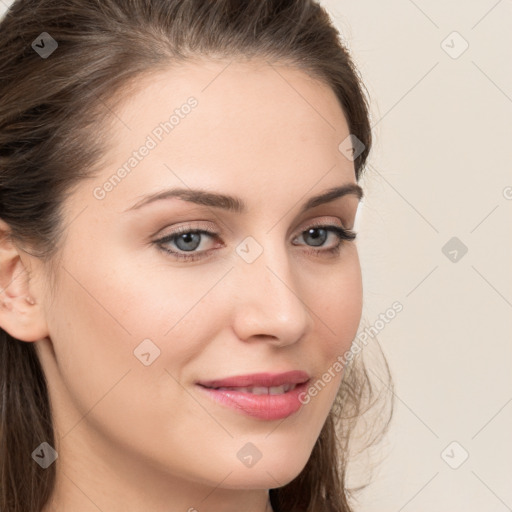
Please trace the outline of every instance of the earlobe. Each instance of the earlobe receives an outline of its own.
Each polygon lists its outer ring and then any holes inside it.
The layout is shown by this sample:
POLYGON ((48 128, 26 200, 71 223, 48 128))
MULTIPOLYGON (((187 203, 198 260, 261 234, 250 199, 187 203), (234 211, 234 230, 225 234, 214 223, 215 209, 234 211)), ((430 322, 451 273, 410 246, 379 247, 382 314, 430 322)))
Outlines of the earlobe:
POLYGON ((7 223, 0 218, 0 327, 14 338, 23 341, 36 341, 48 335, 46 322, 40 302, 37 298, 37 291, 30 280, 30 256, 22 253, 21 249, 17 248, 9 236, 10 229, 7 223))

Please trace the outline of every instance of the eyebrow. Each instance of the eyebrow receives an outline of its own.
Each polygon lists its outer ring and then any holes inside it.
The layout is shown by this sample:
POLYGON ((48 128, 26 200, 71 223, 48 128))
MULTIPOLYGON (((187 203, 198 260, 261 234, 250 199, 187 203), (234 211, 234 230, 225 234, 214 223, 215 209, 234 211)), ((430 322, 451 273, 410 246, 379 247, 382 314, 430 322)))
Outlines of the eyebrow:
MULTIPOLYGON (((246 209, 246 203, 240 198, 224 194, 211 192, 199 189, 181 188, 169 189, 145 196, 125 211, 126 212, 139 209, 143 206, 158 201, 173 198, 178 198, 182 200, 200 205, 217 208, 240 214, 245 213, 246 209)), ((338 187, 334 187, 318 195, 309 198, 300 210, 300 214, 312 208, 332 201, 338 198, 348 195, 355 195, 360 201, 363 197, 363 189, 357 184, 353 183, 349 183, 338 187)))

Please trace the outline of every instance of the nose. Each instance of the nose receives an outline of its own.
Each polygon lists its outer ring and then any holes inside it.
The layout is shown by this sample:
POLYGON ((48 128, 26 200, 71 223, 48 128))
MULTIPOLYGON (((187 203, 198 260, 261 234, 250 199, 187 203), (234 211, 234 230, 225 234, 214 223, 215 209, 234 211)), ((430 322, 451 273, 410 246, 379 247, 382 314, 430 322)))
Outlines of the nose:
POLYGON ((264 340, 280 347, 287 346, 300 340, 311 326, 312 319, 307 302, 307 297, 302 296, 300 285, 300 275, 291 268, 289 259, 284 249, 276 249, 272 250, 267 247, 256 260, 251 263, 242 260, 237 262, 236 268, 232 273, 232 279, 237 280, 234 286, 235 294, 233 327, 239 339, 246 341, 257 340, 264 340))

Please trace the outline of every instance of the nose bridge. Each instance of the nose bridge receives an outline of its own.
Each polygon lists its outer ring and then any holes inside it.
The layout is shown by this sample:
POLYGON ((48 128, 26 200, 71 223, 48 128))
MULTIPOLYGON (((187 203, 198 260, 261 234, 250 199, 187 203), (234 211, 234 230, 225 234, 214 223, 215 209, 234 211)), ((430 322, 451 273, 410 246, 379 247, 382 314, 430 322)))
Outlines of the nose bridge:
POLYGON ((300 291, 300 284, 292 269, 286 246, 275 233, 258 236, 258 240, 248 236, 236 249, 241 259, 237 264, 236 277, 237 281, 237 311, 236 326, 240 337, 245 339, 253 335, 266 335, 276 337, 283 344, 292 343, 301 337, 310 320, 309 312, 300 291))

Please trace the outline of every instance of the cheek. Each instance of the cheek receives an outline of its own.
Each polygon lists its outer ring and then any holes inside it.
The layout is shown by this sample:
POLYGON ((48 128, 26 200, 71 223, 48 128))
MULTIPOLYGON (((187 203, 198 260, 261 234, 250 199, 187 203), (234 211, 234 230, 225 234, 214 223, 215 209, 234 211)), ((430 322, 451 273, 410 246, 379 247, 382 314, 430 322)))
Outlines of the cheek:
MULTIPOLYGON (((199 302, 218 277, 212 276, 213 281, 200 282, 188 279, 171 279, 166 277, 163 269, 143 272, 136 269, 136 265, 118 260, 114 269, 106 262, 117 261, 107 257, 101 266, 99 256, 94 267, 83 261, 70 260, 66 263, 60 279, 53 310, 49 319, 50 337, 55 346, 56 367, 51 368, 50 384, 57 403, 56 421, 63 434, 72 433, 65 441, 72 444, 91 424, 108 439, 134 447, 138 438, 151 438, 152 425, 157 424, 168 434, 179 439, 187 438, 186 428, 192 429, 202 424, 204 413, 178 383, 183 379, 182 369, 202 351, 205 338, 204 332, 213 328, 211 324, 198 321, 197 314, 205 311, 199 302), (151 362, 147 365, 143 364, 145 359, 151 362)), ((137 448, 157 456, 161 447, 148 441, 137 448)), ((200 436, 200 430, 193 433, 200 436)))
MULTIPOLYGON (((144 401, 143 390, 151 388, 167 394, 173 377, 182 381, 182 369, 205 349, 205 341, 214 336, 221 317, 220 310, 226 307, 226 302, 209 300, 209 292, 224 273, 223 269, 194 276, 191 270, 179 272, 165 265, 148 265, 118 254, 98 254, 94 265, 79 259, 69 259, 61 276, 52 315, 49 322, 51 338, 54 344, 60 377, 82 415, 129 371, 128 382, 140 382, 128 395, 144 401)), ((127 384, 123 382, 123 388, 130 389, 127 384)))
POLYGON ((348 350, 357 333, 362 313, 362 302, 363 294, 361 270, 356 248, 352 246, 340 265, 332 269, 329 279, 323 279, 321 285, 317 289, 316 293, 311 293, 309 299, 316 318, 317 329, 319 333, 323 333, 320 339, 323 340, 323 348, 327 357, 333 359, 348 350))
POLYGON ((344 258, 340 261, 340 265, 329 269, 329 279, 324 276, 314 285, 313 281, 309 282, 310 290, 305 293, 304 300, 310 308, 314 323, 313 331, 308 338, 312 342, 307 344, 305 361, 316 362, 315 368, 316 374, 303 398, 306 408, 311 408, 311 417, 315 420, 314 435, 318 434, 337 394, 343 376, 345 356, 355 338, 360 322, 362 310, 362 276, 356 248, 352 247, 350 252, 346 251, 344 258))
POLYGON ((67 405, 65 411, 62 407, 60 413, 66 415, 62 420, 62 428, 66 431, 76 423, 75 415, 83 416, 94 407, 95 403, 134 367, 137 361, 133 355, 134 347, 141 341, 133 328, 135 319, 125 314, 124 289, 129 287, 129 282, 125 283, 124 288, 118 284, 116 271, 107 277, 103 275, 98 267, 76 261, 63 264, 65 269, 59 279, 59 286, 48 322, 50 337, 54 346, 56 365, 55 371, 59 376, 51 380, 55 386, 63 386, 56 392, 69 396, 73 404, 64 400, 67 405))

